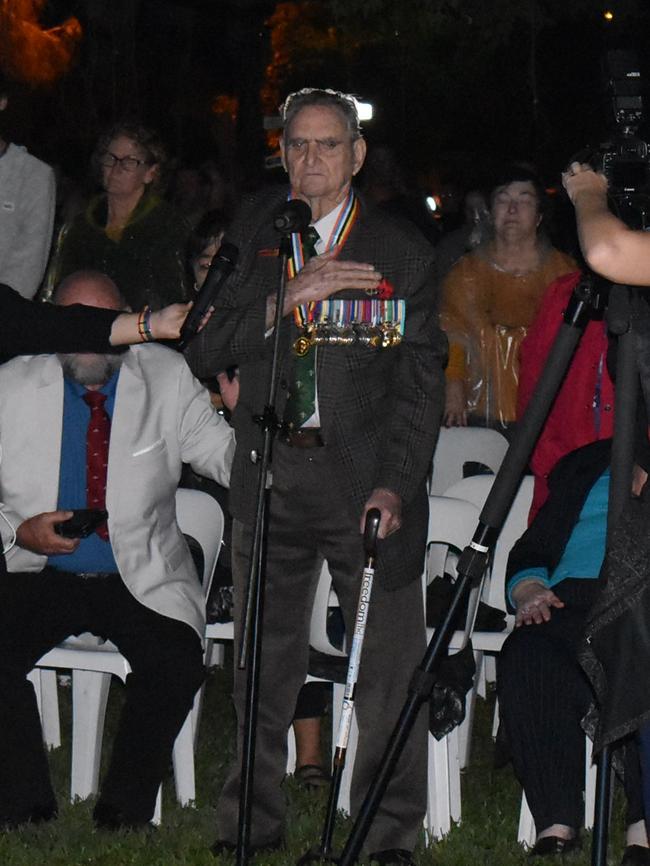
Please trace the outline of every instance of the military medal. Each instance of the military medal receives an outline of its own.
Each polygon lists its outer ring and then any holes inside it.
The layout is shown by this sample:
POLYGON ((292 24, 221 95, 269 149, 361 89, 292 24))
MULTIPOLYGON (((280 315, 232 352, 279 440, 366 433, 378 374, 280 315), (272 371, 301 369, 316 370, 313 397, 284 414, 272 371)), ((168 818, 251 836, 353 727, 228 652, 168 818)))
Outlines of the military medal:
POLYGON ((321 302, 313 313, 313 320, 306 326, 311 345, 327 344, 341 346, 347 346, 355 343, 370 349, 390 348, 400 344, 403 335, 406 311, 404 299, 382 300, 378 298, 368 299, 353 299, 331 298, 321 302))
POLYGON ((313 322, 306 323, 293 344, 293 349, 296 355, 303 358, 318 341, 315 326, 313 322))
MULTIPOLYGON (((294 321, 298 329, 298 334, 293 343, 293 351, 299 358, 307 355, 311 348, 318 345, 341 346, 359 345, 372 350, 392 348, 401 342, 404 331, 406 310, 404 299, 393 299, 394 287, 385 277, 377 287, 365 292, 367 298, 355 299, 331 298, 300 305, 293 309, 294 321)), ((354 193, 351 189, 347 200, 338 217, 326 245, 328 251, 335 245, 343 246, 358 215, 359 206, 354 193)), ((292 238, 292 254, 287 263, 289 279, 295 277, 305 264, 303 243, 299 233, 293 233, 292 238)))
MULTIPOLYGON (((320 319, 319 312, 323 302, 316 301, 294 307, 294 320, 300 332, 293 344, 293 350, 299 356, 304 356, 313 345, 331 342, 332 338, 335 334, 328 329, 323 327, 315 328, 313 324, 316 318, 320 319)), ((352 188, 338 217, 326 245, 326 251, 337 245, 343 246, 359 213, 359 205, 352 188)), ((287 262, 288 279, 292 279, 304 267, 305 259, 302 240, 299 233, 294 233, 291 238, 292 246, 292 253, 287 262)), ((321 325, 325 323, 322 319, 321 325)))
POLYGON ((309 351, 311 347, 312 343, 309 337, 303 332, 296 340, 293 345, 294 353, 300 357, 305 356, 309 351))

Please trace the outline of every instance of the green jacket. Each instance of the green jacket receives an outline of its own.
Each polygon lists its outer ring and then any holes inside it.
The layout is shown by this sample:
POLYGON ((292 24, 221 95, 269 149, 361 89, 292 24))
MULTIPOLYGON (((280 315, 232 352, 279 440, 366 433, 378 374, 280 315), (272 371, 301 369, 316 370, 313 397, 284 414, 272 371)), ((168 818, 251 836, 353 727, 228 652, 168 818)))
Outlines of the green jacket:
POLYGON ((112 278, 133 310, 140 310, 147 304, 156 310, 168 304, 189 299, 189 290, 184 258, 190 227, 171 205, 152 194, 145 193, 132 214, 118 242, 113 240, 105 234, 107 215, 106 196, 102 194, 91 200, 86 210, 78 215, 61 232, 53 265, 53 285, 74 271, 89 269, 102 271, 112 278))

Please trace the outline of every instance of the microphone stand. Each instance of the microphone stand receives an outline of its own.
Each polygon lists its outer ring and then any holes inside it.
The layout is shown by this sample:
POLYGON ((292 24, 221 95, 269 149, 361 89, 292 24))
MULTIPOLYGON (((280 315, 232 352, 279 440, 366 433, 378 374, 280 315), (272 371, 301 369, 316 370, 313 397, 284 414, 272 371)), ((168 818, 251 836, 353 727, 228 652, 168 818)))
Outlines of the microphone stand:
POLYGON ((276 298, 272 358, 267 402, 261 415, 254 418, 264 433, 262 452, 258 455, 259 471, 256 512, 250 559, 247 595, 240 647, 239 668, 247 670, 245 713, 242 752, 236 860, 237 866, 244 866, 248 863, 251 820, 254 790, 254 770, 262 638, 262 625, 265 579, 266 545, 268 530, 268 507, 272 481, 271 462, 273 437, 279 428, 275 407, 278 385, 280 334, 286 290, 287 261, 291 251, 291 228, 283 233, 279 248, 281 273, 276 298))

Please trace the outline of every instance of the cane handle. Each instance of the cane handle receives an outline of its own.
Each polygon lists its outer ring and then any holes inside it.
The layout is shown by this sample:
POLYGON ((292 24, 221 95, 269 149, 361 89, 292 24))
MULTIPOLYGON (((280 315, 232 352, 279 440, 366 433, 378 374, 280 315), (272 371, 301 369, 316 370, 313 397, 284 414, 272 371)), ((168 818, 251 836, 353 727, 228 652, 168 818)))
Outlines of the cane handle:
POLYGON ((364 550, 367 557, 376 558, 376 553, 378 532, 381 518, 381 513, 379 509, 375 508, 371 508, 366 514, 364 530, 364 550))

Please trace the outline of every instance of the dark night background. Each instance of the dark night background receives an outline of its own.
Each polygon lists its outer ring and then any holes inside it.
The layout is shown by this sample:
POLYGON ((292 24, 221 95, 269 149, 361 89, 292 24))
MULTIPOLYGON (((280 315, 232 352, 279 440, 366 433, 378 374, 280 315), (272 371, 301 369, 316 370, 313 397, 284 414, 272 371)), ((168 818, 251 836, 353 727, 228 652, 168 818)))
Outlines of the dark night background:
POLYGON ((650 4, 645 0, 620 0, 609 5, 591 0, 399 0, 310 0, 278 3, 259 0, 0 0, 0 66, 14 78, 20 77, 20 49, 12 44, 6 14, 32 6, 42 29, 55 27, 74 15, 84 32, 67 69, 54 83, 25 83, 16 119, 20 139, 35 152, 77 178, 85 175, 88 155, 100 129, 114 117, 135 113, 163 130, 176 157, 189 163, 213 157, 226 174, 249 186, 261 182, 263 158, 269 153, 261 120, 288 91, 308 84, 349 90, 374 104, 376 118, 365 126, 369 143, 389 143, 407 169, 432 191, 450 178, 464 185, 480 183, 503 157, 536 161, 548 181, 553 182, 571 154, 607 134, 607 118, 600 80, 600 57, 605 47, 635 47, 647 81, 645 49, 650 37, 650 4), (236 114, 214 110, 219 107, 236 105, 236 114), (609 8, 615 16, 610 23, 602 15, 609 8))

